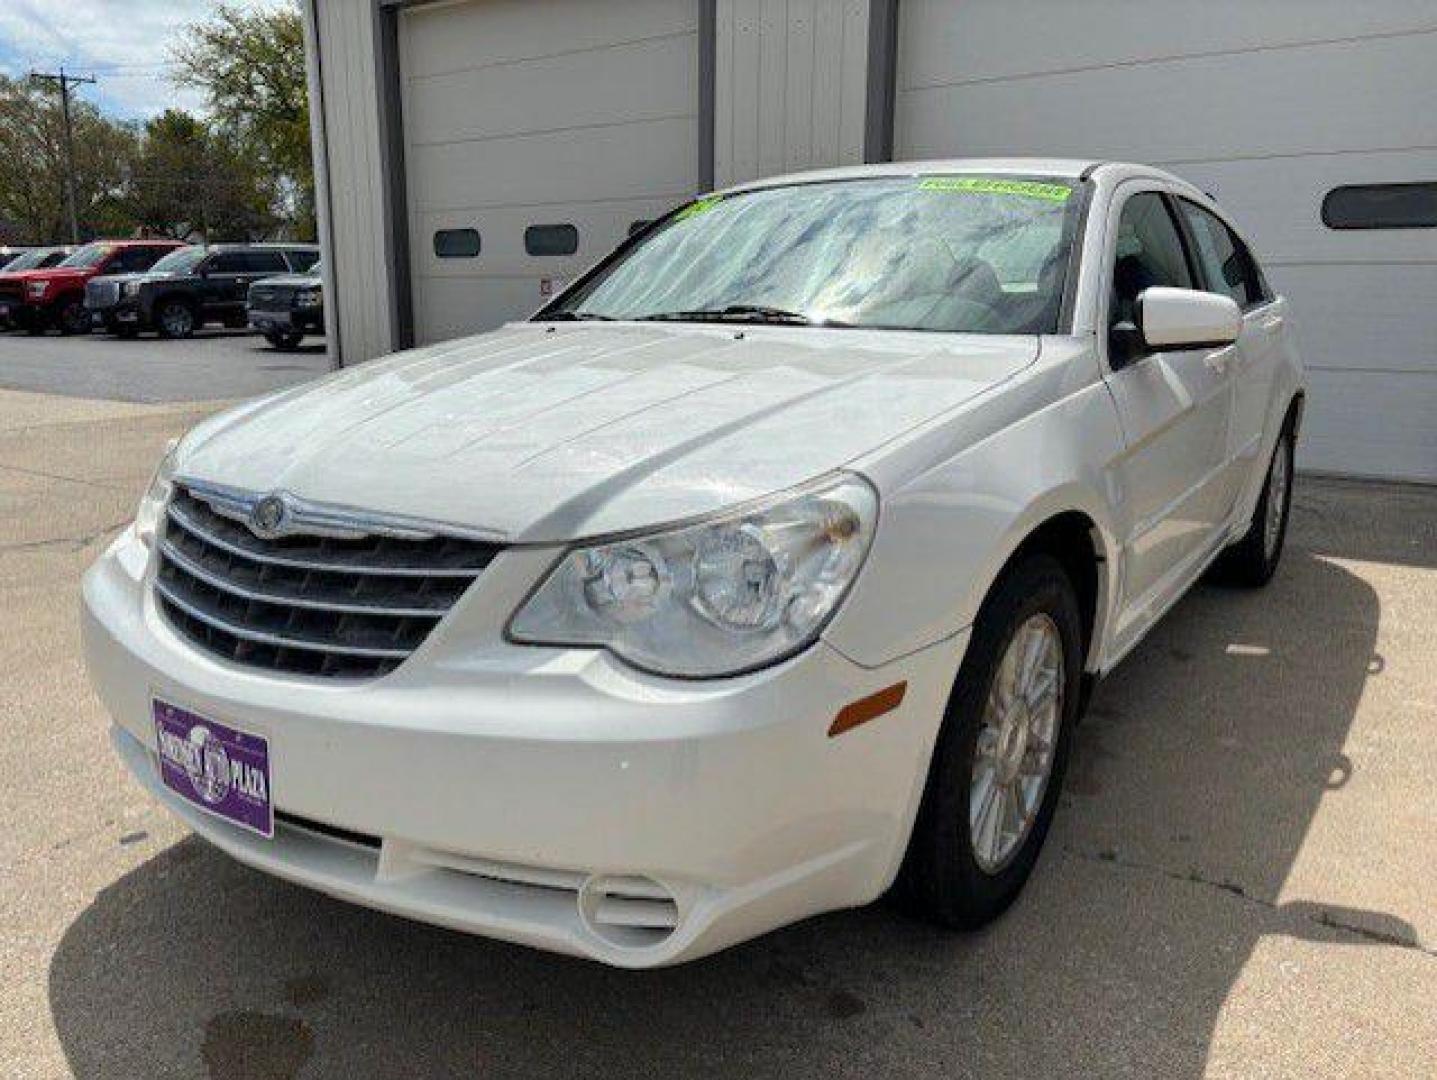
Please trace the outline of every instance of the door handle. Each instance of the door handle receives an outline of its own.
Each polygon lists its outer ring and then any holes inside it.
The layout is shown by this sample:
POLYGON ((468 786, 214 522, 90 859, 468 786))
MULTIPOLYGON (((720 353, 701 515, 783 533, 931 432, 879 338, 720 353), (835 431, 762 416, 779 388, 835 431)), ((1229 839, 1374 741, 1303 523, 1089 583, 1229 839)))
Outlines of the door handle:
POLYGON ((1210 353, 1204 357, 1204 362, 1207 367, 1218 374, 1225 374, 1232 363, 1236 360, 1238 355, 1237 349, 1230 345, 1210 353))

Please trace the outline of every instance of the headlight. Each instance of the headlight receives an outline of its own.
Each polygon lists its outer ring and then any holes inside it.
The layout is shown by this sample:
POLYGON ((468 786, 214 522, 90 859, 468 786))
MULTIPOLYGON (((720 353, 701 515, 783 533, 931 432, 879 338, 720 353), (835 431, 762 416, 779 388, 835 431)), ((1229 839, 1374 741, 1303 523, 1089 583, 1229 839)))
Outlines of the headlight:
POLYGON ((170 441, 141 501, 136 515, 135 532, 146 546, 152 547, 167 503, 172 492, 179 440, 175 439, 170 441))
POLYGON ((315 307, 320 305, 321 301, 321 290, 317 288, 313 288, 301 291, 296 294, 295 301, 297 307, 315 307))
POLYGON ((867 481, 847 474, 810 489, 692 525, 575 549, 568 553, 510 621, 509 636, 519 643, 604 647, 638 668, 661 674, 688 677, 712 677, 735 674, 775 662, 800 651, 815 640, 855 579, 874 533, 878 498, 867 481))
POLYGON ((26 289, 27 295, 32 299, 38 299, 43 297, 48 288, 48 282, 42 281, 27 282, 26 289))
POLYGON ((138 280, 127 281, 122 283, 121 288, 122 295, 127 296, 135 296, 140 292, 141 284, 138 280))

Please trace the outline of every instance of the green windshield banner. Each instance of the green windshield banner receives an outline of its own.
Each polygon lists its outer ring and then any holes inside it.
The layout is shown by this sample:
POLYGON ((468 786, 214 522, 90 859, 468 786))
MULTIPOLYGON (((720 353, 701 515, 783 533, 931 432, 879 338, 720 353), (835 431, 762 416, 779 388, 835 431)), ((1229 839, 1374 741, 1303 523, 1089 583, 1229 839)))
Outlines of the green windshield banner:
POLYGON ((923 178, 919 184, 920 190, 929 191, 956 192, 1010 195, 1063 203, 1070 197, 1072 189, 1065 185, 1022 180, 1011 180, 977 177, 942 176, 923 178))
POLYGON ((712 209, 721 202, 721 198, 717 196, 709 196, 695 201, 678 212, 675 217, 676 222, 707 212, 712 209))

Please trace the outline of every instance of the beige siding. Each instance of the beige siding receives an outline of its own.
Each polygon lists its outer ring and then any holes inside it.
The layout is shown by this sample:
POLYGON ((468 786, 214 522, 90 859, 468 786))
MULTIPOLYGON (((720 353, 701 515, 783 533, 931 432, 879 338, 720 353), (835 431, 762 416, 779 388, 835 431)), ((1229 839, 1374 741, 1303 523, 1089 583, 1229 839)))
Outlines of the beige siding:
POLYGON ((1437 480, 1437 339, 1437 248, 1428 229, 1333 231, 1321 225, 1320 208, 1324 194, 1337 185, 1428 180, 1437 172, 1433 114, 1437 96, 1437 35, 1432 4, 1399 0, 1306 0, 1300 5, 1257 4, 1242 0, 1137 4, 1124 0, 1087 0, 1083 3, 901 0, 894 154, 900 159, 1019 154, 1132 159, 1169 167, 1216 197, 1245 228, 1273 283, 1292 303, 1299 344, 1312 376, 1299 462, 1309 469, 1425 481, 1437 480))
POLYGON ((383 227, 386 211, 383 188, 379 109, 380 82, 376 68, 375 21, 372 3, 353 0, 306 0, 306 14, 318 46, 308 54, 311 67, 318 63, 318 87, 323 99, 323 150, 328 174, 326 246, 327 305, 333 309, 342 363, 354 363, 392 351, 394 342, 383 227))
POLYGON ((863 159, 866 102, 869 0, 718 0, 716 12, 715 69, 715 181, 718 186, 805 168, 860 163, 863 159))
POLYGON ((651 219, 692 196, 698 188, 699 0, 473 0, 418 6, 402 12, 399 29, 416 341, 425 343, 488 329, 535 311, 558 284, 572 279, 622 241, 633 222, 651 219), (578 249, 571 255, 531 255, 523 244, 528 225, 567 224, 578 230, 578 249), (440 258, 433 249, 436 230, 473 229, 481 236, 481 251, 473 258, 440 258))

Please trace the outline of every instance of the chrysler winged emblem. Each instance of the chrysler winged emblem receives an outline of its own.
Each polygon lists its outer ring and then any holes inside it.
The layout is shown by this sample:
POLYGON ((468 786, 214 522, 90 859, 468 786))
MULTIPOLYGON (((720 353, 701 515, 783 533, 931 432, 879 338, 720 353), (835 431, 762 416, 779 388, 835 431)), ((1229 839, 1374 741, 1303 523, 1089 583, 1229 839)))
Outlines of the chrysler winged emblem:
POLYGON ((283 497, 277 494, 271 494, 259 499, 251 512, 248 523, 251 530, 260 538, 269 539, 276 537, 283 532, 289 513, 289 508, 283 497))

